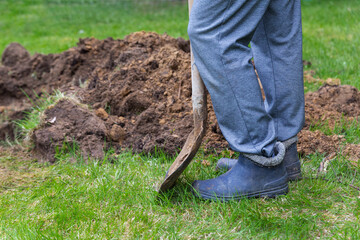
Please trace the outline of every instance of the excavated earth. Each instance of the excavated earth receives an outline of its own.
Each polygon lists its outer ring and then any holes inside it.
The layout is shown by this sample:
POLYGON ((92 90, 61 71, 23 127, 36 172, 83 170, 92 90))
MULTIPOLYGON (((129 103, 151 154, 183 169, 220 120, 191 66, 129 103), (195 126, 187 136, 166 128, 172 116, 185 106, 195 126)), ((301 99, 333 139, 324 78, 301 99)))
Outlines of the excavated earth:
MULTIPOLYGON (((120 40, 111 39, 99 40, 92 38, 80 39, 77 46, 59 54, 36 54, 31 56, 26 49, 17 43, 10 44, 3 53, 0 68, 0 141, 8 138, 13 139, 16 128, 13 121, 23 118, 32 105, 30 99, 34 100, 38 97, 58 89, 68 95, 46 110, 40 125, 33 133, 31 137, 35 145, 34 152, 51 162, 55 161, 55 149, 60 149, 66 143, 76 142, 85 156, 100 158, 104 155, 103 149, 110 146, 118 150, 131 149, 135 152, 154 152, 159 148, 169 154, 176 154, 181 148, 193 127, 191 98, 190 43, 181 38, 175 39, 165 34, 159 35, 155 33, 136 32, 120 40)), ((309 131, 315 126, 327 125, 331 128, 344 121, 351 122, 356 121, 360 113, 360 92, 353 86, 325 85, 316 92, 306 94, 306 125, 299 135, 299 152, 304 155, 317 152, 327 154, 341 151, 355 160, 360 158, 359 144, 344 144, 345 139, 343 135, 328 136, 320 131, 309 131)), ((209 126, 202 145, 206 152, 219 152, 228 147, 219 128, 208 95, 209 126)))

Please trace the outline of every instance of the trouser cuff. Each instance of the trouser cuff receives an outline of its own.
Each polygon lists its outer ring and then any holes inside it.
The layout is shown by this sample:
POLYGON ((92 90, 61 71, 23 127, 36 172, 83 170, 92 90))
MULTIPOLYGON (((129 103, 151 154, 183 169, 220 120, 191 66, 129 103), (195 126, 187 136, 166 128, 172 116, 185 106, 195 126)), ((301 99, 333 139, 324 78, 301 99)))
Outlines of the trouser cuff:
POLYGON ((274 148, 276 155, 272 157, 265 157, 260 155, 250 154, 243 154, 245 157, 262 166, 269 167, 273 167, 280 164, 283 160, 284 158, 286 149, 284 144, 281 142, 276 142, 274 148))
POLYGON ((289 149, 287 148, 298 141, 298 139, 297 135, 287 140, 282 142, 285 147, 285 149, 289 149))

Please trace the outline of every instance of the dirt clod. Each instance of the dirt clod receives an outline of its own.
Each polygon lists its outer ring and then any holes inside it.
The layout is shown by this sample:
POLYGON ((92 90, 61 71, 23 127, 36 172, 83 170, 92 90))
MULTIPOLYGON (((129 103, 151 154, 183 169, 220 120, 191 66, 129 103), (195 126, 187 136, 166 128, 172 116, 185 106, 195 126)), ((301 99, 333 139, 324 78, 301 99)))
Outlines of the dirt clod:
POLYGON ((108 119, 109 115, 108 114, 103 108, 100 108, 96 110, 95 113, 95 114, 103 120, 104 120, 108 119))
POLYGON ((328 136, 318 130, 314 131, 310 131, 305 129, 300 132, 298 136, 299 138, 298 150, 301 155, 306 155, 314 153, 318 153, 323 154, 335 152, 340 152, 342 143, 345 141, 344 136, 340 135, 336 135, 328 136))
POLYGON ((50 162, 55 162, 55 153, 63 148, 65 143, 68 148, 72 147, 74 143, 79 145, 79 147, 85 159, 89 157, 100 159, 105 155, 103 151, 106 132, 106 128, 104 122, 94 114, 87 109, 69 100, 61 100, 53 107, 45 111, 45 118, 40 128, 34 132, 33 139, 36 145, 34 149, 50 162), (56 118, 55 123, 50 123, 50 120, 56 118))
POLYGON ((18 43, 10 43, 5 50, 2 55, 2 59, 1 60, 3 65, 9 67, 13 67, 17 65, 17 64, 21 64, 21 63, 30 59, 30 55, 28 51, 21 45, 18 43))
POLYGON ((360 92, 355 87, 347 85, 335 86, 337 85, 325 85, 318 90, 318 91, 306 94, 305 101, 306 118, 306 122, 305 126, 307 129, 310 125, 327 123, 331 129, 336 125, 343 119, 350 121, 356 120, 360 114, 360 92))
POLYGON ((125 139, 126 135, 126 133, 125 131, 121 126, 114 124, 111 129, 110 132, 110 136, 113 141, 118 142, 121 144, 122 144, 125 139))

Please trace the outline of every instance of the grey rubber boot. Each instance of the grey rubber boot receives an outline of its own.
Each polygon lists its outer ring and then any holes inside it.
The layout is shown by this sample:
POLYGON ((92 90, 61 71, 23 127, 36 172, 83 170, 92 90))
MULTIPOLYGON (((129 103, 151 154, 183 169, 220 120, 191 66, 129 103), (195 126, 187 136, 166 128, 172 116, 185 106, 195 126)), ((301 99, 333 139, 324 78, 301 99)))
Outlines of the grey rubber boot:
POLYGON ((248 198, 255 197, 275 197, 279 195, 285 195, 288 191, 288 177, 287 172, 283 163, 283 159, 285 154, 285 148, 279 141, 275 146, 275 150, 279 150, 274 157, 265 159, 268 161, 264 161, 267 166, 260 165, 258 160, 264 160, 262 156, 258 156, 241 155, 234 165, 229 171, 214 179, 202 180, 195 181, 192 185, 195 196, 206 199, 225 201, 232 200, 239 200, 244 197, 248 198))
MULTIPOLYGON (((284 165, 286 169, 288 176, 288 180, 291 181, 300 180, 301 178, 301 166, 297 150, 297 143, 298 137, 294 137, 282 143, 285 145, 286 151, 284 159, 284 165)), ((221 158, 218 162, 216 166, 216 170, 228 170, 232 168, 236 163, 239 159, 221 158)))

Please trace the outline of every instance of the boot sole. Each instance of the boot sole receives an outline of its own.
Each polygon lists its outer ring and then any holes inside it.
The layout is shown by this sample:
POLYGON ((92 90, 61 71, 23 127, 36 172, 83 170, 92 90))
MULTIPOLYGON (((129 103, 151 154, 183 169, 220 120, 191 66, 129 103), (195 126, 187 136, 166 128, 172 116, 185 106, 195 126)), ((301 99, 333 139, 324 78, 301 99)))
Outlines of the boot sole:
POLYGON ((274 198, 281 195, 285 195, 289 192, 288 184, 286 183, 282 185, 275 188, 273 188, 262 191, 251 193, 235 196, 225 196, 225 197, 213 195, 204 192, 204 193, 197 191, 193 188, 192 190, 194 195, 204 199, 216 200, 225 201, 236 200, 240 200, 245 197, 246 198, 262 198, 266 197, 270 198, 274 198))
POLYGON ((301 172, 301 166, 299 161, 295 162, 286 166, 286 170, 288 174, 288 181, 295 181, 300 180, 302 179, 301 172))
POLYGON ((302 177, 301 170, 299 171, 290 173, 289 175, 288 173, 288 181, 297 181, 302 179, 302 177))

